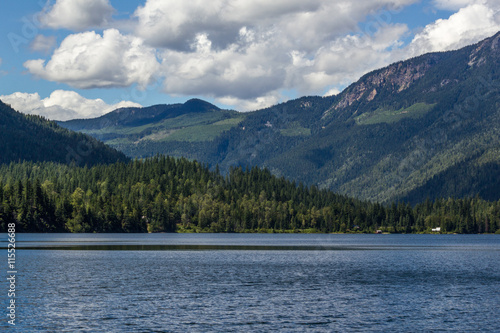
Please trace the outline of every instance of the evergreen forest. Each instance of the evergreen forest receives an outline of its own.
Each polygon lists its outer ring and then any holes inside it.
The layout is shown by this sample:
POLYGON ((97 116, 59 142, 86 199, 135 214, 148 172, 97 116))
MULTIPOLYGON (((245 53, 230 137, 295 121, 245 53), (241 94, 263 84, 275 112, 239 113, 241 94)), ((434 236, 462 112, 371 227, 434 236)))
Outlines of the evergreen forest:
POLYGON ((0 230, 6 232, 8 223, 16 222, 18 232, 262 232, 320 232, 327 233, 348 232, 373 233, 379 230, 392 233, 426 233, 437 227, 446 233, 500 233, 500 201, 485 201, 478 197, 426 200, 414 206, 400 202, 385 205, 354 199, 312 186, 308 187, 274 176, 267 169, 233 167, 224 177, 217 168, 212 171, 205 165, 182 158, 156 156, 148 159, 87 167, 49 162, 26 162, 0 165, 0 230))

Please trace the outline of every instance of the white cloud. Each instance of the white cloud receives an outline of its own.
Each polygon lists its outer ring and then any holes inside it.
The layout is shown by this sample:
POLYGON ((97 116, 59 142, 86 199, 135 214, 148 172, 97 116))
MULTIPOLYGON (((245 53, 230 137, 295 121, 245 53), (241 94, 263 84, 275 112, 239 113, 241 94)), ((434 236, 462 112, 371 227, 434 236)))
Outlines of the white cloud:
POLYGON ((270 94, 252 99, 241 99, 229 96, 217 98, 217 101, 222 104, 236 107, 237 111, 252 111, 262 109, 278 103, 283 99, 279 93, 275 92, 270 94))
POLYGON ((125 87, 136 83, 143 88, 154 81, 159 65, 156 58, 156 52, 153 48, 145 46, 140 38, 121 34, 117 29, 109 29, 104 31, 102 36, 92 31, 67 36, 46 64, 43 59, 25 61, 24 65, 32 75, 51 81, 62 82, 74 87, 83 89, 92 88, 125 87))
POLYGON ((436 8, 444 10, 458 11, 460 9, 468 6, 469 5, 480 3, 481 4, 483 4, 487 1, 483 0, 433 0, 434 4, 436 8))
POLYGON ((323 96, 323 97, 334 96, 338 95, 341 91, 339 89, 335 88, 332 88, 328 90, 323 96))
POLYGON ((246 27, 260 32, 273 31, 281 32, 279 37, 286 38, 286 42, 301 48, 310 47, 317 50, 318 44, 340 34, 357 29, 359 24, 366 16, 384 8, 394 8, 416 2, 418 0, 360 0, 355 2, 348 0, 327 1, 317 0, 304 1, 300 0, 278 0, 274 1, 260 0, 214 0, 209 3, 200 0, 192 1, 162 0, 149 0, 142 6, 138 7, 134 14, 138 22, 136 30, 137 34, 152 45, 187 51, 191 41, 195 40, 196 36, 203 33, 208 34, 217 49, 225 48, 238 40, 241 28, 246 27))
POLYGON ((274 1, 224 0, 211 1, 209 6, 199 1, 182 2, 170 0, 148 0, 145 5, 138 8, 135 13, 138 21, 136 33, 148 43, 165 49, 162 53, 162 74, 165 78, 163 92, 176 95, 203 95, 234 102, 246 110, 252 105, 263 106, 264 101, 275 102, 281 89, 295 89, 302 93, 323 93, 325 87, 355 79, 368 70, 387 64, 388 50, 401 35, 406 32, 406 26, 385 24, 377 26, 387 35, 377 33, 362 39, 359 35, 344 36, 349 32, 358 32, 358 23, 383 8, 393 8, 412 3, 417 0, 348 1, 344 0, 327 2, 318 0, 309 1, 287 0, 274 1))
POLYGON ((11 105, 16 110, 28 114, 40 115, 52 120, 66 120, 80 118, 92 118, 97 117, 122 107, 141 107, 140 104, 128 101, 123 101, 111 105, 106 103, 101 99, 87 99, 73 91, 55 90, 49 97, 42 99, 38 93, 25 93, 17 92, 10 95, 0 96, 2 101, 11 105))
POLYGON ((40 21, 43 26, 56 29, 63 28, 78 31, 82 31, 94 27, 101 27, 106 25, 110 19, 114 11, 114 10, 108 0, 57 0, 54 5, 40 15, 40 21))
POLYGON ((150 43, 156 46, 160 46, 178 50, 188 50, 191 42, 200 34, 209 34, 211 38, 218 46, 223 48, 232 43, 237 36, 240 29, 245 26, 258 23, 247 20, 249 15, 253 16, 247 1, 223 0, 213 0, 208 4, 204 1, 149 0, 142 6, 138 7, 134 14, 138 21, 136 33, 150 43))
POLYGON ((314 53, 296 50, 289 52, 276 35, 280 32, 269 32, 265 34, 246 28, 240 29, 239 39, 222 50, 214 49, 208 35, 204 34, 198 35, 195 42, 191 45, 191 52, 187 51, 166 50, 163 54, 162 69, 165 77, 164 92, 177 95, 209 95, 225 105, 233 105, 239 110, 246 111, 267 107, 283 100, 283 95, 279 92, 283 89, 295 89, 301 94, 322 94, 327 86, 331 88, 329 94, 340 91, 340 88, 352 82, 368 71, 389 64, 391 56, 390 48, 400 46, 394 41, 407 32, 407 27, 403 25, 395 25, 382 28, 373 36, 350 35, 333 39, 314 53))
POLYGON ((53 50, 56 44, 56 40, 55 36, 51 36, 37 35, 30 44, 30 47, 32 51, 36 51, 44 53, 48 53, 53 50))
POLYGON ((166 50, 163 54, 162 68, 165 77, 164 86, 164 91, 171 94, 194 95, 208 95, 216 97, 224 97, 229 96, 240 99, 252 99, 263 96, 283 86, 286 75, 284 67, 288 60, 288 56, 275 51, 275 47, 268 45, 266 41, 258 41, 251 43, 237 43, 230 45, 224 50, 214 50, 207 35, 198 35, 196 41, 192 46, 194 52, 186 52, 171 50, 166 50))
POLYGON ((490 6, 486 4, 473 4, 461 9, 447 19, 440 19, 424 28, 423 31, 415 36, 408 48, 408 55, 414 56, 429 52, 454 50, 477 42, 494 34, 500 30, 500 3, 495 3, 495 6, 490 6))
POLYGON ((372 36, 364 35, 349 35, 337 38, 319 49, 310 59, 298 59, 295 52, 294 65, 288 71, 287 85, 296 89, 303 93, 319 93, 329 86, 338 90, 357 79, 367 72, 384 66, 392 61, 391 49, 399 46, 398 41, 407 31, 407 27, 403 25, 387 25, 372 36))

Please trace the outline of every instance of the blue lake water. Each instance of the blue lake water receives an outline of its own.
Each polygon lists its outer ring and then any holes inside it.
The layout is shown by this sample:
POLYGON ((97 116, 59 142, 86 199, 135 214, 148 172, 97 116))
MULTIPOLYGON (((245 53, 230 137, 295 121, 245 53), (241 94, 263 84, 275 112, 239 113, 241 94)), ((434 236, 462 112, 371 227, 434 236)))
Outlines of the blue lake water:
MULTIPOLYGON (((9 327, 4 309, 0 328, 21 332, 266 332, 271 331, 294 332, 350 332, 481 331, 500 332, 500 235, 330 235, 270 234, 17 234, 16 281, 16 328, 9 327)), ((1 283, 2 308, 6 309, 8 285, 5 280, 1 283)), ((4 271, 6 276, 7 251, 3 250, 4 271)), ((3 234, 0 245, 5 249, 7 236, 3 234)))

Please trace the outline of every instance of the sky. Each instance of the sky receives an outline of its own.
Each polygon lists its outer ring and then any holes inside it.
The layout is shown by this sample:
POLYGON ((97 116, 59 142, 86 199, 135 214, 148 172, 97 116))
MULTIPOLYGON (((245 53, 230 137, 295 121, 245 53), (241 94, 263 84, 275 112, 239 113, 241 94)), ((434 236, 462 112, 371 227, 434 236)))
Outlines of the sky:
POLYGON ((191 98, 201 98, 225 108, 241 111, 252 111, 306 95, 326 96, 336 94, 369 71, 428 52, 453 50, 479 41, 500 31, 500 0, 209 0, 147 0, 143 1, 115 0, 36 0, 8 1, 2 0, 0 7, 0 99, 20 112, 41 115, 53 120, 97 117, 120 107, 181 103, 191 98))

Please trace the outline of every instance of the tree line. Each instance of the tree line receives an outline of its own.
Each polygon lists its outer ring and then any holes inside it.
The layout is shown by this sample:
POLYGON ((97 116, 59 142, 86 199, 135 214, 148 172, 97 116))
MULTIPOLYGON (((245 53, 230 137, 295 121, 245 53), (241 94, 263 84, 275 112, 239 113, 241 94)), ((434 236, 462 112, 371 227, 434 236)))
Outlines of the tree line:
POLYGON ((312 186, 308 187, 272 175, 268 170, 256 168, 233 168, 223 177, 217 167, 213 172, 205 165, 182 158, 157 156, 149 159, 88 167, 71 166, 49 162, 29 162, 5 164, 0 167, 0 231, 6 232, 8 223, 17 223, 17 232, 266 232, 361 232, 372 233, 378 230, 395 233, 413 233, 430 232, 432 228, 440 227, 442 232, 471 233, 500 233, 500 201, 490 202, 477 197, 457 199, 451 198, 425 201, 414 206, 402 202, 383 205, 354 199, 312 186))

